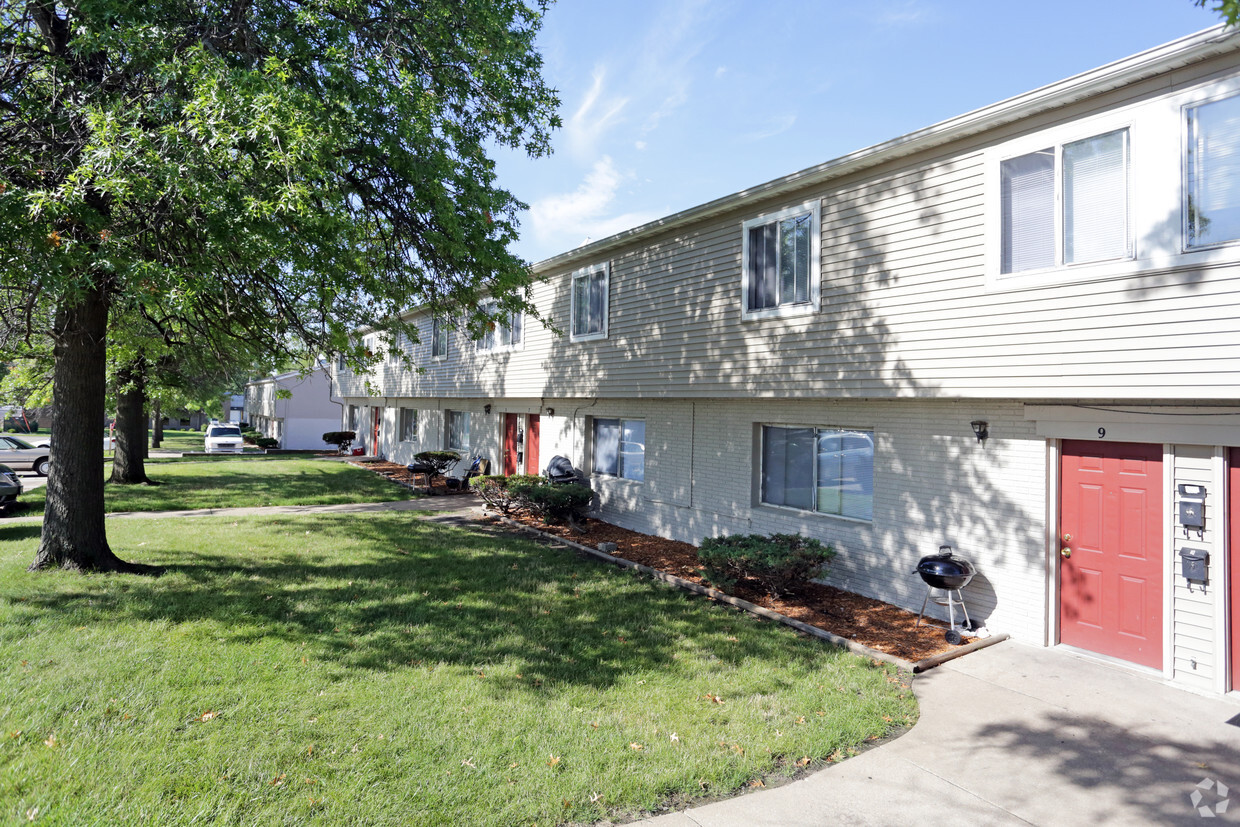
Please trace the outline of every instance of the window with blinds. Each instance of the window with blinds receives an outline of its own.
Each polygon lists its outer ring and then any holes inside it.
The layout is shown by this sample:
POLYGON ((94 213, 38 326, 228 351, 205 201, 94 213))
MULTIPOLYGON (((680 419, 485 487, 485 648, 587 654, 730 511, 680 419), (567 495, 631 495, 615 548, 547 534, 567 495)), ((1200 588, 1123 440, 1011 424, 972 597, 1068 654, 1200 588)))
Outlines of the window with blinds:
POLYGON ((762 426, 761 503, 868 521, 873 519, 873 481, 874 445, 873 432, 832 428, 762 426))
POLYGON ((1010 274, 1053 267, 1128 258, 1132 256, 1129 204, 1129 136, 1126 128, 1085 139, 1051 147, 1000 162, 1001 273, 1010 274))
POLYGON ((571 306, 571 340, 576 341, 607 338, 607 330, 609 266, 604 265, 585 269, 574 274, 572 279, 571 306))
POLYGON ((1189 248, 1211 246, 1240 240, 1240 96, 1234 96, 1187 109, 1186 205, 1186 243, 1189 248))

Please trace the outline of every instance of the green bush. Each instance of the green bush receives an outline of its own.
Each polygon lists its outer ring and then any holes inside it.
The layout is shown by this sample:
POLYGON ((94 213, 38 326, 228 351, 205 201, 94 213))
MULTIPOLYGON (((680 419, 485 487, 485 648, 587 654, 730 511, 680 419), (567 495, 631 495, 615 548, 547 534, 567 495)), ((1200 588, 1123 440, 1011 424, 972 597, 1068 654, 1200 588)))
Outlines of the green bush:
POLYGON ((255 444, 260 448, 264 450, 278 448, 279 446, 279 440, 271 437, 260 436, 255 440, 255 444))
POLYGON ((505 516, 509 516, 521 507, 509 488, 509 477, 501 475, 484 475, 473 477, 470 482, 471 489, 477 493, 488 508, 505 516))
POLYGON ((725 590, 734 587, 739 580, 754 578, 773 596, 784 595, 797 584, 822 576, 828 562, 835 557, 836 551, 831 545, 823 546, 818 540, 793 534, 775 534, 768 536, 754 534, 708 538, 704 539, 698 551, 698 557, 703 566, 703 576, 711 584, 725 590))
POLYGON ((593 497, 593 492, 588 486, 577 484, 552 484, 544 479, 544 484, 526 488, 518 487, 522 503, 529 511, 542 519, 545 524, 560 524, 565 522, 576 523, 584 520, 593 497))

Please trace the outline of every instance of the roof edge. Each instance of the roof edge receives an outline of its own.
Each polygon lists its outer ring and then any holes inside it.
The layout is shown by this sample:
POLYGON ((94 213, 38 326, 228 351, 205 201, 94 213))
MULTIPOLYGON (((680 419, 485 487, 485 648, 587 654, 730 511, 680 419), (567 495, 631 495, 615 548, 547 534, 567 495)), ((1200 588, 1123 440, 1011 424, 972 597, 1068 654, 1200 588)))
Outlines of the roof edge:
POLYGON ((530 269, 539 276, 613 250, 646 235, 674 229, 757 200, 783 194, 997 128, 1011 122, 1079 102, 1134 82, 1240 49, 1240 32, 1221 24, 1070 77, 837 158, 646 223, 533 264, 530 269))

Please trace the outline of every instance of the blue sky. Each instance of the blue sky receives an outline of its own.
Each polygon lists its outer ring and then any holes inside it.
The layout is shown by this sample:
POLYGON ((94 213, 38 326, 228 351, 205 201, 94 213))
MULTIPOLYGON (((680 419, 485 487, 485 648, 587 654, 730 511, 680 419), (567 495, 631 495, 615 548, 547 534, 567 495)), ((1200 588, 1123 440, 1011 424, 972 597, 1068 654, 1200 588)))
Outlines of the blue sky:
POLYGON ((645 222, 823 162, 1099 66, 1216 24, 1219 18, 1186 0, 1093 0, 1026 2, 955 0, 891 0, 887 2, 683 0, 561 0, 549 8, 539 40, 548 82, 560 91, 563 128, 555 133, 552 157, 536 159, 497 149, 499 182, 528 204, 515 252, 533 263, 645 222))

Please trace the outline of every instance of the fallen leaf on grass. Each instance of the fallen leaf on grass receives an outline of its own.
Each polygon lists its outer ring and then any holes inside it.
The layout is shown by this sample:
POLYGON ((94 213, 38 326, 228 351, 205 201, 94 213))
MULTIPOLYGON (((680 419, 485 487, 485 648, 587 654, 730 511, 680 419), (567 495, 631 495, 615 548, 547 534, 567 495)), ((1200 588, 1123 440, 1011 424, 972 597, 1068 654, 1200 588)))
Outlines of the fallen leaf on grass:
POLYGON ((749 786, 753 788, 758 788, 766 786, 764 782, 760 779, 755 779, 757 780, 752 781, 749 786))
POLYGON ((549 767, 554 767, 559 764, 561 759, 558 756, 550 755, 548 761, 546 762, 549 767))
POLYGON ((206 722, 211 720, 217 717, 218 713, 214 711, 208 710, 201 715, 197 720, 201 722, 206 722))
POLYGON ((796 760, 796 765, 802 767, 806 766, 810 763, 811 759, 807 756, 800 758, 797 762, 796 760))
POLYGON ((43 742, 46 747, 53 748, 57 747, 59 742, 54 733, 53 733, 43 742))
POLYGON ((274 778, 269 782, 271 786, 282 786, 287 775, 282 773, 274 778))
POLYGON ((675 742, 679 742, 680 740, 677 733, 673 732, 670 736, 670 741, 675 742))
POLYGON ((723 704, 726 702, 720 697, 712 694, 708 694, 704 697, 710 701, 717 704, 723 704))
POLYGON ((644 746, 635 742, 629 744, 630 749, 636 751, 640 751, 644 749, 644 746))

